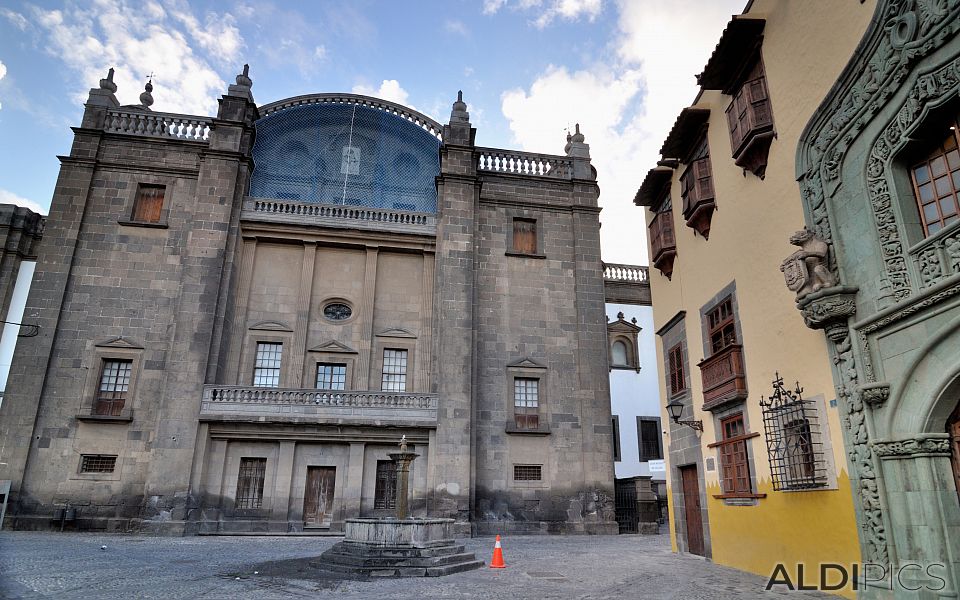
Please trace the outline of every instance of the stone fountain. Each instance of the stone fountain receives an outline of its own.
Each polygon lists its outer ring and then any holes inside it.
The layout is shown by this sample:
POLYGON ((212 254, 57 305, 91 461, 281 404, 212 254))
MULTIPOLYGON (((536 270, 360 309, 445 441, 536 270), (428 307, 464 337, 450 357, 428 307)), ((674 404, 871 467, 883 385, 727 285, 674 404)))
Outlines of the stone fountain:
POLYGON ((478 568, 485 564, 472 553, 466 553, 463 545, 456 543, 452 536, 453 518, 410 518, 408 504, 409 476, 410 465, 419 455, 408 450, 405 435, 400 440, 400 450, 389 455, 396 466, 396 516, 383 518, 348 518, 345 523, 345 539, 324 552, 314 564, 322 569, 348 574, 378 577, 407 577, 440 576, 478 568))

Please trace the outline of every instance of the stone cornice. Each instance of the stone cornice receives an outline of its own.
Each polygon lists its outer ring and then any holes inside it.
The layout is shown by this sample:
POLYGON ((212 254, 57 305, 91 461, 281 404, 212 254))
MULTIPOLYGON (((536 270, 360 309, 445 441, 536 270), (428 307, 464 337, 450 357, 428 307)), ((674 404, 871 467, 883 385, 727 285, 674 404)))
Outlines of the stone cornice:
POLYGON ((949 434, 927 434, 916 438, 888 441, 890 440, 877 441, 872 446, 876 455, 883 459, 894 459, 915 458, 925 456, 949 456, 951 452, 949 434))

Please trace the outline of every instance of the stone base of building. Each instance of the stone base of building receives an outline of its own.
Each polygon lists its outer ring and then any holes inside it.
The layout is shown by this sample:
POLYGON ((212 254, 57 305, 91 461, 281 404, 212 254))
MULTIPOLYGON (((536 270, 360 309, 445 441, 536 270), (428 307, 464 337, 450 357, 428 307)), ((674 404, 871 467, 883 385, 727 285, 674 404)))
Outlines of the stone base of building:
POLYGON ((484 536, 509 534, 516 535, 555 535, 570 534, 603 535, 618 535, 618 525, 615 521, 572 522, 566 521, 515 521, 501 520, 499 521, 472 521, 472 536, 484 536))

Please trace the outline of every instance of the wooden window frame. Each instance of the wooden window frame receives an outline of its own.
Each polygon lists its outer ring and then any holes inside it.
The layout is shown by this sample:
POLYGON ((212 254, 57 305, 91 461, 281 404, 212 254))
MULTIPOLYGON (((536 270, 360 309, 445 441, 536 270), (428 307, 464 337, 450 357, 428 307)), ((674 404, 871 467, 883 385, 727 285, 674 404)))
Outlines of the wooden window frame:
POLYGON ((513 378, 514 393, 513 394, 513 414, 515 425, 518 430, 539 430, 540 426, 540 377, 535 377, 518 376, 513 378), (522 398, 517 395, 521 388, 517 386, 521 382, 525 382, 522 398), (529 390, 528 384, 534 384, 533 389, 535 396, 532 398, 528 396, 529 390), (531 402, 535 402, 533 406, 528 405, 531 402), (523 402, 522 406, 516 403, 523 402))
POLYGON ((283 379, 283 353, 284 341, 262 340, 255 341, 251 385, 255 387, 274 389, 282 387, 283 379), (258 362, 260 355, 260 346, 279 346, 280 348, 278 359, 278 365, 274 367, 261 366, 258 362), (276 385, 257 385, 258 375, 262 376, 262 372, 272 371, 276 369, 276 385))
POLYGON ((682 342, 672 347, 668 352, 668 364, 670 392, 671 397, 679 395, 687 390, 683 357, 683 346, 682 342))
POLYGON ((731 294, 722 299, 705 314, 707 330, 707 339, 711 351, 710 356, 716 355, 728 347, 739 343, 739 335, 737 330, 736 317, 733 301, 733 295, 731 294), (728 307, 728 315, 722 315, 724 307, 728 307), (719 345, 714 338, 716 334, 720 334, 719 345))
POLYGON ((409 387, 410 359, 410 351, 406 348, 392 347, 384 347, 381 354, 381 377, 380 390, 385 392, 398 393, 406 393, 409 387), (387 353, 389 352, 401 353, 402 359, 402 364, 388 365, 392 369, 397 366, 397 372, 388 372, 387 353), (392 377, 399 376, 398 380, 388 380, 388 376, 392 377))
POLYGON ((543 252, 544 246, 544 236, 542 228, 542 219, 536 214, 531 214, 525 211, 518 211, 517 213, 509 215, 509 223, 506 227, 506 242, 505 255, 511 256, 542 259, 546 257, 543 252), (518 247, 519 242, 516 238, 516 230, 518 223, 528 223, 532 224, 533 232, 533 240, 535 245, 531 250, 528 243, 527 247, 518 247))
POLYGON ((118 417, 122 415, 132 390, 133 380, 134 362, 133 358, 102 357, 100 363, 100 370, 97 378, 93 409, 93 414, 99 416, 118 417), (113 364, 126 366, 124 368, 119 366, 111 384, 116 387, 123 381, 124 390, 103 390, 105 383, 104 378, 113 375, 107 372, 108 367, 113 364))
POLYGON ((315 371, 315 388, 323 390, 342 391, 346 390, 348 365, 343 362, 317 361, 315 371), (338 382, 335 371, 331 372, 330 377, 331 387, 320 387, 320 373, 322 369, 328 367, 335 369, 342 368, 342 380, 338 382), (334 383, 340 383, 340 387, 334 387, 334 383))
POLYGON ((653 417, 637 416, 638 454, 640 462, 648 462, 652 460, 664 460, 661 419, 658 417, 653 417), (645 438, 642 431, 642 423, 652 423, 655 428, 655 438, 657 450, 654 455, 650 455, 646 452, 645 443, 645 438))
POLYGON ((128 182, 129 191, 127 198, 127 209, 117 221, 120 225, 136 227, 157 228, 168 228, 168 208, 170 200, 169 194, 174 188, 172 179, 161 177, 146 177, 144 181, 128 182), (154 199, 156 206, 151 210, 147 210, 144 194, 151 191, 160 191, 159 199, 154 199))
POLYGON ((950 134, 936 143, 936 149, 928 153, 922 160, 914 161, 909 168, 909 175, 915 203, 925 238, 935 235, 954 223, 960 222, 960 119, 955 118, 948 122, 950 134), (935 164, 942 160, 944 172, 939 175, 934 174, 935 164), (936 218, 927 218, 926 207, 933 207, 936 212, 936 218), (923 200, 922 188, 932 190, 930 200, 923 200), (944 209, 944 201, 949 201, 954 211, 948 214, 944 209), (921 182, 918 178, 918 172, 921 168, 925 170, 926 180, 921 182), (938 181, 945 181, 946 191, 942 193, 938 188, 938 181), (952 142, 953 148, 946 147, 952 142))
POLYGON ((686 221, 686 225, 705 238, 709 237, 712 215, 715 208, 715 189, 712 178, 712 166, 710 158, 710 149, 706 129, 704 129, 685 162, 686 166, 680 177, 681 198, 683 209, 683 216, 686 221))
POLYGON ((708 445, 709 448, 717 448, 719 453, 719 477, 722 493, 713 495, 719 499, 742 498, 763 498, 767 495, 754 493, 752 476, 750 465, 749 440, 760 436, 759 432, 748 433, 746 429, 746 421, 742 411, 719 419, 719 430, 722 437, 720 441, 708 445), (742 467, 743 474, 737 472, 737 467, 742 467), (738 423, 740 427, 735 431, 731 432, 738 423), (727 475, 732 469, 732 476, 727 475))

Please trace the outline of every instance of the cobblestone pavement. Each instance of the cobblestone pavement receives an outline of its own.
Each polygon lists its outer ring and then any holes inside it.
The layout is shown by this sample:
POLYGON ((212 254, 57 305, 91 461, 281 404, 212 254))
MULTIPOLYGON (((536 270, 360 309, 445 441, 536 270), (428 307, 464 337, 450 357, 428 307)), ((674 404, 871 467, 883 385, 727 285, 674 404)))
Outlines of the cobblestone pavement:
MULTIPOLYGON (((487 568, 438 578, 385 579, 364 581, 339 578, 311 567, 309 561, 341 538, 321 537, 214 537, 166 538, 120 535, 1 532, 0 537, 0 598, 20 599, 71 598, 150 598, 263 599, 274 598, 413 599, 422 598, 511 600, 576 598, 583 600, 650 598, 693 599, 790 598, 829 597, 821 594, 763 590, 765 579, 694 558, 670 553, 668 536, 572 536, 566 537, 512 536, 502 539, 507 569, 495 570, 487 568)), ((493 538, 465 539, 467 549, 489 563, 493 538)))

